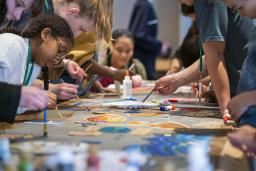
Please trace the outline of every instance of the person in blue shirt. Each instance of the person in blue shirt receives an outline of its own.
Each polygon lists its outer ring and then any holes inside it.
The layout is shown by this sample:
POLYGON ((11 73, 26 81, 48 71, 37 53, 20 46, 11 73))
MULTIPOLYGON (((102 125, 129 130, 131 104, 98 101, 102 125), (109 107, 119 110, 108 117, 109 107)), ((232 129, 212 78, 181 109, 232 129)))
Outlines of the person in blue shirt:
MULTIPOLYGON (((241 70, 242 64, 247 55, 249 41, 253 34, 255 29, 255 25, 253 20, 240 16, 238 12, 231 8, 228 8, 223 0, 181 0, 181 2, 187 5, 194 5, 200 40, 201 41, 206 60, 203 60, 204 67, 203 76, 206 76, 210 75, 213 87, 216 94, 217 100, 220 107, 220 111, 223 115, 226 109, 231 97, 237 94, 236 92, 241 70)), ((169 94, 176 90, 178 87, 200 79, 199 70, 199 61, 198 61, 179 73, 166 76, 160 79, 156 83, 156 90, 162 94, 169 94)))
POLYGON ((130 21, 128 30, 133 34, 135 42, 134 57, 139 59, 144 65, 146 69, 148 79, 151 80, 155 80, 155 63, 156 57, 160 54, 164 56, 168 54, 169 47, 169 43, 167 42, 161 42, 161 41, 157 39, 158 27, 158 20, 154 9, 152 3, 147 0, 137 0, 134 7, 130 21))

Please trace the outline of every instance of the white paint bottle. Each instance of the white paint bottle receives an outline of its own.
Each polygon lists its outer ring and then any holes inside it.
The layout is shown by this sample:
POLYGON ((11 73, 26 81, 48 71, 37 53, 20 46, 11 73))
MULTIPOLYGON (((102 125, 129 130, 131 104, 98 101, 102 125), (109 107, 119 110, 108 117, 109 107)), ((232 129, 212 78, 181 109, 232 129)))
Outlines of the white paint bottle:
POLYGON ((126 75, 124 80, 123 81, 123 97, 121 98, 125 99, 128 99, 132 97, 132 80, 131 80, 129 75, 129 71, 126 71, 126 75))

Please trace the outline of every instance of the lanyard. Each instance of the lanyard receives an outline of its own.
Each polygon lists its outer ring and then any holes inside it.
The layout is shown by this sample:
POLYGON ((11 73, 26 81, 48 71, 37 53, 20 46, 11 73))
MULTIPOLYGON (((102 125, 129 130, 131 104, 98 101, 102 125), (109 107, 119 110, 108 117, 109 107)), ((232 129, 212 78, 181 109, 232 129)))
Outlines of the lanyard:
POLYGON ((46 10, 47 12, 49 9, 49 5, 47 0, 44 1, 44 2, 46 10))
POLYGON ((201 75, 203 71, 203 51, 202 44, 200 38, 198 38, 198 44, 200 52, 199 66, 199 71, 201 75))
POLYGON ((23 85, 27 86, 31 78, 33 70, 34 64, 33 62, 31 67, 29 67, 29 65, 31 62, 31 49, 29 44, 28 48, 28 52, 26 64, 25 74, 23 82, 23 85))

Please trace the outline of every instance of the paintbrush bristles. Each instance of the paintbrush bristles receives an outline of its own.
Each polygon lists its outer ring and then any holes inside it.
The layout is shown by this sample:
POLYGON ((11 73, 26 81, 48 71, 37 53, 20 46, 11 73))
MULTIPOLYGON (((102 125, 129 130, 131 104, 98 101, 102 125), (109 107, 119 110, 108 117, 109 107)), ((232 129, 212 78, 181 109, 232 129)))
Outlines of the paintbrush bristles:
POLYGON ((56 106, 55 111, 56 109, 57 113, 61 120, 63 120, 63 117, 58 108, 58 106, 56 106))
POLYGON ((47 124, 44 124, 44 132, 43 136, 46 137, 48 135, 47 124))
POLYGON ((82 100, 76 95, 76 97, 81 104, 82 106, 86 108, 86 110, 90 111, 90 109, 86 106, 84 105, 82 100))

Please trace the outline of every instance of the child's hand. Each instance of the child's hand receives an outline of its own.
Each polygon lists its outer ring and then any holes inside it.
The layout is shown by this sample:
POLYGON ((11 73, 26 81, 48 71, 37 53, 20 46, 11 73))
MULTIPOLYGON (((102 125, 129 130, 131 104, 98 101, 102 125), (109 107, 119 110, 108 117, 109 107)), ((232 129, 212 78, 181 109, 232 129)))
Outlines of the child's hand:
POLYGON ((77 63, 73 61, 69 61, 67 65, 67 70, 70 75, 72 79, 76 79, 78 82, 82 82, 85 77, 86 79, 87 75, 84 71, 77 63))
POLYGON ((19 106, 28 108, 29 110, 33 110, 37 111, 38 110, 42 110, 46 108, 47 108, 48 104, 48 96, 47 92, 38 88, 34 87, 29 87, 23 86, 21 90, 21 95, 20 102, 19 106))
POLYGON ((238 148, 247 153, 254 154, 255 156, 256 145, 256 141, 255 137, 256 133, 256 129, 250 126, 242 126, 237 132, 231 133, 228 134, 228 138, 230 141, 232 145, 238 148))
MULTIPOLYGON (((199 86, 198 82, 194 82, 191 88, 195 95, 198 96, 199 86)), ((208 87, 206 85, 202 84, 202 94, 203 94, 207 91, 208 87)))
POLYGON ((78 92, 77 90, 78 86, 76 85, 65 83, 62 83, 58 84, 50 84, 49 89, 51 92, 57 95, 57 99, 62 100, 66 100, 74 98, 76 98, 76 96, 78 92))
POLYGON ((57 96, 53 93, 49 91, 46 91, 48 96, 48 108, 53 109, 57 108, 56 107, 57 100, 57 96))
POLYGON ((230 100, 227 107, 232 117, 232 119, 236 120, 240 118, 249 106, 249 104, 247 100, 248 100, 250 95, 248 94, 250 93, 243 93, 241 94, 237 96, 236 96, 230 100))
POLYGON ((160 94, 163 95, 168 95, 174 92, 179 86, 177 82, 177 77, 176 79, 175 75, 169 75, 165 76, 156 81, 155 86, 156 91, 160 94))
POLYGON ((141 87, 143 79, 142 79, 141 75, 135 75, 133 76, 132 77, 132 86, 133 88, 137 87, 141 87))

